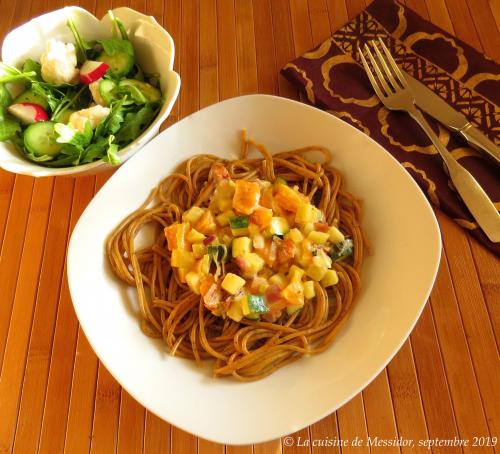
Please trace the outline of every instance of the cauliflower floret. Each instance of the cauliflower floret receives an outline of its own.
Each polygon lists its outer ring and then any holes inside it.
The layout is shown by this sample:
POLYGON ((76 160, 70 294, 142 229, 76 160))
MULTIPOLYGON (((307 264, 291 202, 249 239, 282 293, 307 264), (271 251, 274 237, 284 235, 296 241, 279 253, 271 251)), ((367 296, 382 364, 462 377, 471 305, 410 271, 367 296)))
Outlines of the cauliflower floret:
POLYGON ((109 115, 110 109, 106 107, 99 105, 95 105, 95 106, 72 113, 69 118, 69 125, 80 132, 83 133, 85 129, 85 125, 87 121, 91 121, 90 122, 92 129, 95 129, 96 127, 102 119, 109 115))
POLYGON ((51 83, 78 83, 79 70, 77 68, 77 59, 75 46, 71 43, 66 44, 58 40, 50 39, 47 44, 47 49, 40 59, 41 63, 41 73, 44 80, 51 83))
POLYGON ((106 106, 108 105, 104 99, 102 97, 99 88, 99 84, 102 79, 98 79, 98 80, 89 84, 89 88, 91 92, 93 99, 97 105, 106 106))

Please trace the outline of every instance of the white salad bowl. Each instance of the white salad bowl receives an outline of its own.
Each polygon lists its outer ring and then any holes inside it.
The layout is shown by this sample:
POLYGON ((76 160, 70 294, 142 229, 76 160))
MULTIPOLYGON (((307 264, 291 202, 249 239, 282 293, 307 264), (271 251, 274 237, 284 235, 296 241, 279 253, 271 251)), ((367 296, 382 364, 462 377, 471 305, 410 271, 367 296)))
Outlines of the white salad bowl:
POLYGON ((135 399, 160 417, 187 431, 207 439, 228 444, 249 444, 273 439, 298 430, 313 423, 341 406, 372 381, 399 349, 413 328, 427 300, 437 272, 441 248, 439 229, 432 210, 421 191, 403 167, 372 139, 332 115, 298 102, 266 95, 253 95, 227 100, 204 109, 184 119, 164 131, 114 174, 89 204, 73 231, 68 253, 68 282, 75 310, 88 340, 108 370, 135 399), (240 131, 247 127, 249 137, 267 146, 272 153, 313 145, 327 146, 332 152, 334 164, 345 178, 347 189, 363 201, 363 226, 373 250, 373 255, 367 256, 362 269, 362 289, 351 316, 331 346, 323 353, 301 359, 258 381, 242 383, 229 378, 213 378, 209 361, 201 370, 192 361, 170 356, 161 340, 148 338, 141 331, 135 289, 126 286, 113 275, 105 253, 106 239, 121 221, 140 206, 153 188, 182 162, 196 154, 207 153, 230 159, 237 158, 240 148, 240 131))
MULTIPOLYGON (((124 162, 134 154, 157 134, 162 123, 168 116, 178 95, 180 87, 180 77, 173 69, 175 49, 173 40, 166 30, 161 27, 153 17, 145 15, 126 7, 121 7, 113 10, 114 15, 123 22, 136 52, 136 60, 145 73, 158 74, 162 94, 163 104, 157 116, 147 129, 135 140, 119 151, 120 161, 124 162)), ((40 16, 11 31, 6 37, 2 46, 2 61, 13 66, 19 65, 29 58, 39 61, 41 55, 45 50, 47 40, 53 38, 66 42, 74 42, 73 36, 66 24, 68 15, 71 14, 78 29, 84 38, 89 40, 110 38, 112 33, 110 20, 107 14, 100 20, 82 8, 70 6, 40 16)), ((11 172, 38 177, 62 175, 91 174, 110 168, 110 165, 102 160, 77 166, 60 168, 49 168, 26 159, 12 144, 0 141, 0 167, 11 172)))

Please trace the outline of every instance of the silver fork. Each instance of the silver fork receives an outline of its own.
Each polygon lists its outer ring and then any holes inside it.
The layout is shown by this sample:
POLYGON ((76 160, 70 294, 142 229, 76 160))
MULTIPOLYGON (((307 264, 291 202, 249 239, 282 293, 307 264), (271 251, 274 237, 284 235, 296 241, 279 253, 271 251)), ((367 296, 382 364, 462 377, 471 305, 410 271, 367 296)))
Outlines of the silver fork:
POLYGON ((451 180, 460 196, 479 225, 492 242, 500 242, 500 215, 491 200, 473 176, 459 163, 453 157, 434 132, 421 112, 415 105, 415 96, 403 74, 398 67, 383 41, 379 37, 379 42, 382 49, 384 56, 376 42, 372 41, 371 44, 375 51, 375 55, 371 52, 370 48, 366 43, 364 48, 375 72, 372 72, 362 51, 358 46, 362 62, 371 83, 377 95, 385 106, 392 110, 404 110, 417 122, 430 138, 443 160, 448 170, 451 180))

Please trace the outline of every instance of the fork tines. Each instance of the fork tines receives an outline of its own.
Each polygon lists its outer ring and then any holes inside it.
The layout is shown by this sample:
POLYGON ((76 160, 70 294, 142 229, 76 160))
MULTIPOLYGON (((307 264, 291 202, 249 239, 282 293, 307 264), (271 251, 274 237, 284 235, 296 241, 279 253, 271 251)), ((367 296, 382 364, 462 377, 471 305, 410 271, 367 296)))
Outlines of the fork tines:
POLYGON ((379 37, 377 41, 370 41, 364 45, 364 49, 370 61, 371 65, 375 72, 374 74, 363 53, 358 45, 358 50, 365 70, 376 93, 379 98, 383 98, 396 92, 402 89, 409 88, 408 84, 403 74, 397 65, 382 39, 379 37), (371 47, 375 50, 375 56, 370 48, 371 47), (381 52, 380 47, 384 53, 381 52))

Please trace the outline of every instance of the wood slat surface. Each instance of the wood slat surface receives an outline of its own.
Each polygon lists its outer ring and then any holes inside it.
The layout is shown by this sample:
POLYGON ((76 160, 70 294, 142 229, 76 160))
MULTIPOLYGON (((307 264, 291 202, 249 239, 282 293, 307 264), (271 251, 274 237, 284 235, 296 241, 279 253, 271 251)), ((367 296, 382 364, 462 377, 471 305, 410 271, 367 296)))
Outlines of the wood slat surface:
MULTIPOLYGON (((500 334, 500 261, 440 212, 436 212, 442 231, 444 249, 435 287, 414 331, 390 363, 367 388, 334 413, 293 435, 254 446, 225 446, 199 439, 152 415, 123 390, 96 357, 79 326, 72 307, 66 278, 65 251, 73 228, 83 210, 111 173, 94 177, 33 179, 0 171, 0 453, 124 453, 285 454, 430 452, 426 447, 353 447, 352 440, 369 438, 419 440, 465 438, 472 444, 475 437, 500 437, 500 373, 498 349, 500 334), (348 440, 351 446, 338 446, 348 440)), ((128 6, 153 16, 171 33, 176 45, 175 67, 183 80, 180 96, 163 128, 194 112, 220 100, 248 93, 266 93, 299 99, 297 92, 279 74, 279 69, 291 59, 319 43, 368 5, 370 0, 81 0, 79 5, 101 17, 109 8, 128 6)), ((406 6, 498 61, 500 57, 500 7, 497 0, 406 0, 406 6)), ((0 35, 39 14, 71 4, 65 0, 0 0, 0 35)), ((433 448, 431 452, 495 452, 493 447, 433 448)))

